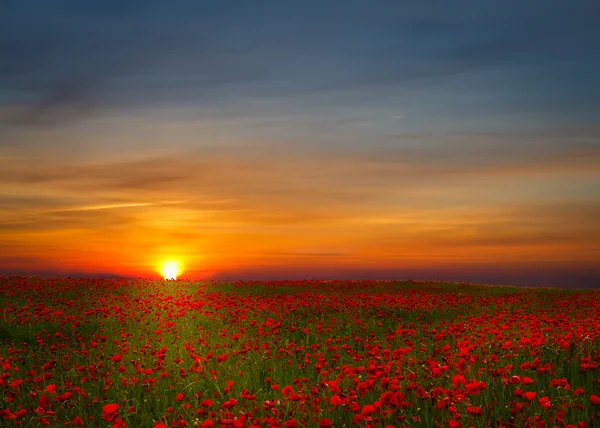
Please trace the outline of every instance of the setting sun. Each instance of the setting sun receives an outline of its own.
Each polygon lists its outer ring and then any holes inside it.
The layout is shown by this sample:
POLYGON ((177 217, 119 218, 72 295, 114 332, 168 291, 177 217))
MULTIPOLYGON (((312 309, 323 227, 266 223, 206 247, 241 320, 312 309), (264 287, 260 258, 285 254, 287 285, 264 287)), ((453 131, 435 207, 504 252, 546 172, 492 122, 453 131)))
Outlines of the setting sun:
POLYGON ((176 261, 167 261, 162 264, 162 268, 161 268, 163 276, 165 280, 176 280, 180 272, 180 267, 178 262, 176 261))

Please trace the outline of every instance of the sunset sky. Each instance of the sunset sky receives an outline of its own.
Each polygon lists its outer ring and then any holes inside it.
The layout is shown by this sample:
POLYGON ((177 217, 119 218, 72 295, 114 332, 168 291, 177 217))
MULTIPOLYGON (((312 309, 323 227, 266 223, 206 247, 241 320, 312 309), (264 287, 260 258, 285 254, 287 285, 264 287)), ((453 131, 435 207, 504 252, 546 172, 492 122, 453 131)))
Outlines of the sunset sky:
POLYGON ((167 259, 180 260, 189 278, 432 278, 529 285, 599 286, 600 276, 600 78, 600 4, 597 0, 393 1, 99 1, 95 2, 10 0, 0 4, 0 273, 10 274, 158 276, 157 265, 167 259))

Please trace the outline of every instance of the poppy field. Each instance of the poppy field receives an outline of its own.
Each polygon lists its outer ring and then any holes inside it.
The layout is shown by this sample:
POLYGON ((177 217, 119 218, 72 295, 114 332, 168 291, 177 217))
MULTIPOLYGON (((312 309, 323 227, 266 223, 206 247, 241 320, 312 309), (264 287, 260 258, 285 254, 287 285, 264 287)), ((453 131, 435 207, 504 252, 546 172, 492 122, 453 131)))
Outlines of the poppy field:
POLYGON ((10 278, 0 278, 0 426, 145 427, 484 427, 600 427, 600 290, 567 290, 544 288, 525 288, 417 281, 352 281, 204 282, 63 278, 10 278))

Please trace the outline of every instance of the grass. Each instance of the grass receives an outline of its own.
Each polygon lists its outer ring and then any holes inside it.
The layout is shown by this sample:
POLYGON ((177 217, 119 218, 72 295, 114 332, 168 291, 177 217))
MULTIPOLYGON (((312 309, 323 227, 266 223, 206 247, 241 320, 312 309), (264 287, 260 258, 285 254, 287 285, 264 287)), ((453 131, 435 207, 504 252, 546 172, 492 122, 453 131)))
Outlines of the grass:
POLYGON ((86 426, 146 427, 166 426, 225 426, 235 419, 238 426, 327 426, 405 426, 525 426, 532 423, 546 426, 600 422, 593 396, 600 395, 598 364, 600 360, 600 293, 596 290, 525 289, 450 283, 395 281, 322 281, 262 283, 166 282, 78 279, 4 279, 0 279, 0 375, 5 423, 23 426, 82 424, 86 426), (537 393, 533 401, 514 394, 518 390, 537 393), (108 403, 120 406, 113 416, 102 411, 108 403), (50 398, 50 406, 39 411, 42 396, 50 398), (486 387, 470 391, 467 385, 475 381, 486 387), (386 393, 403 395, 391 404, 386 393), (514 382, 515 377, 532 379, 531 383, 514 382), (541 397, 548 397, 550 407, 542 407, 541 397), (342 405, 331 404, 332 397, 340 397, 342 405), (554 385, 562 378, 569 388, 554 385))

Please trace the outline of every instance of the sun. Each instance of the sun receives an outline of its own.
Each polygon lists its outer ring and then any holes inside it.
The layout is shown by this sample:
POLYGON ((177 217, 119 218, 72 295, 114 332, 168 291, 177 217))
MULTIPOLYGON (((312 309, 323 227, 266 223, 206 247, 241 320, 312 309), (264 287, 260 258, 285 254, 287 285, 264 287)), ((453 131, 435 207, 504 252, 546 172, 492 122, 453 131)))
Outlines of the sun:
POLYGON ((176 261, 167 261, 162 264, 161 269, 163 276, 165 280, 176 280, 180 272, 180 266, 178 262, 176 261))

